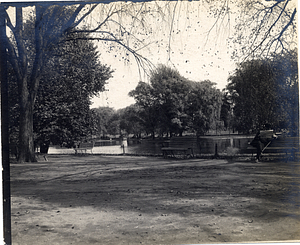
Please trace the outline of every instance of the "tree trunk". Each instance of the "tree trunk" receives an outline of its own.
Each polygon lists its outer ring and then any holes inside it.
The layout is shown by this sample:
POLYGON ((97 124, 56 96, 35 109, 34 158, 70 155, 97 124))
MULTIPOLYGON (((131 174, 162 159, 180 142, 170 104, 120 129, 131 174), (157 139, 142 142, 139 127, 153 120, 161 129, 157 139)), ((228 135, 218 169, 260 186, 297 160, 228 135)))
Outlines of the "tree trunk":
MULTIPOLYGON (((31 74, 28 73, 28 65, 25 58, 25 48, 20 46, 20 59, 22 56, 24 60, 21 64, 21 70, 23 72, 19 81, 19 102, 20 106, 19 135, 19 155, 18 162, 36 162, 37 160, 35 154, 34 142, 33 129, 33 113, 35 100, 37 93, 39 84, 39 80, 38 76, 42 63, 42 53, 41 48, 42 41, 41 26, 40 26, 42 19, 43 7, 39 6, 36 6, 35 38, 35 57, 32 69, 31 74)), ((18 29, 20 37, 22 37, 22 32, 21 31, 23 24, 22 7, 17 8, 17 19, 18 29)))
POLYGON ((22 82, 22 90, 20 100, 20 109, 19 132, 19 155, 18 162, 37 162, 36 157, 34 153, 34 149, 33 128, 33 114, 34 100, 30 99, 27 87, 27 82, 25 77, 22 82))
POLYGON ((30 108, 23 108, 25 109, 20 111, 20 117, 19 138, 19 155, 18 162, 35 162, 37 161, 34 153, 34 149, 33 128, 33 110, 30 108))

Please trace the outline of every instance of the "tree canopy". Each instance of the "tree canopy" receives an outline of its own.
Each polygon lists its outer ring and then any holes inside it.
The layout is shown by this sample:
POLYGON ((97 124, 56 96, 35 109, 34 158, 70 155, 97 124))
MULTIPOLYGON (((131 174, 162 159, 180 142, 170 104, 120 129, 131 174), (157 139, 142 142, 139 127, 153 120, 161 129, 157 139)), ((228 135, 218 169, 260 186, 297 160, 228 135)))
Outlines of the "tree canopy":
POLYGON ((135 89, 128 94, 136 99, 136 104, 141 108, 140 113, 140 117, 144 119, 142 120, 144 128, 154 136, 155 132, 161 135, 166 133, 171 135, 181 135, 185 131, 195 132, 199 135, 203 135, 210 129, 215 128, 215 126, 220 119, 220 112, 222 101, 222 94, 219 90, 215 88, 215 84, 209 81, 195 82, 190 81, 179 74, 176 70, 164 65, 159 65, 157 69, 151 73, 150 84, 140 82, 135 89))
MULTIPOLYGON (((69 37, 58 46, 52 48, 52 52, 48 54, 44 67, 40 75, 40 82, 35 102, 33 117, 33 124, 34 140, 35 144, 41 144, 49 146, 50 142, 57 144, 68 146, 73 146, 74 142, 93 133, 93 115, 89 107, 91 103, 91 97, 104 89, 105 82, 112 76, 112 70, 105 65, 100 64, 98 57, 99 55, 94 44, 86 38, 86 34, 70 34, 70 36, 79 35, 83 39, 73 38, 69 37)), ((10 107, 14 110, 10 112, 11 120, 11 142, 17 143, 16 131, 14 131, 19 120, 20 111, 16 100, 10 100, 10 107)), ((15 75, 10 76, 10 93, 11 97, 17 96, 15 75)), ((30 35, 30 24, 25 25, 25 30, 30 35)))
POLYGON ((112 121, 116 112, 113 108, 105 107, 100 107, 92 109, 95 114, 96 132, 97 135, 105 139, 107 136, 107 135, 113 133, 111 134, 115 135, 119 133, 116 131, 114 132, 115 127, 112 125, 115 125, 115 123, 112 123, 112 121))
POLYGON ((224 124, 221 120, 220 116, 223 96, 220 90, 216 89, 215 84, 210 81, 206 80, 201 82, 193 84, 193 88, 188 95, 187 106, 187 112, 189 120, 191 124, 191 128, 195 131, 198 136, 203 135, 211 129, 215 129, 217 131, 222 128, 224 124))
POLYGON ((234 105, 234 112, 236 128, 241 131, 246 133, 257 130, 267 123, 271 125, 275 128, 288 129, 294 134, 298 131, 298 111, 299 107, 298 100, 299 96, 298 83, 297 56, 295 50, 293 55, 288 54, 284 55, 276 56, 272 59, 257 59, 241 63, 236 70, 234 75, 230 76, 227 87, 234 105))
POLYGON ((112 70, 107 66, 100 63, 98 58, 99 54, 96 50, 96 46, 88 39, 85 34, 72 34, 65 42, 53 50, 51 57, 48 57, 44 72, 41 76, 39 89, 34 109, 34 132, 36 136, 35 141, 37 141, 49 144, 51 142, 57 144, 68 146, 72 146, 75 141, 92 134, 94 126, 93 123, 93 115, 89 108, 91 103, 91 97, 103 91, 106 82, 112 75, 112 70), (82 39, 75 38, 80 35, 82 39))
MULTIPOLYGON (((143 25, 142 13, 135 11, 140 7, 133 4, 117 3, 109 6, 104 4, 99 12, 100 18, 92 24, 86 22, 87 17, 90 17, 95 9, 100 4, 62 4, 34 3, 31 11, 26 11, 21 4, 15 4, 15 25, 7 12, 7 7, 1 7, 1 16, 5 16, 8 29, 8 39, 5 35, 2 40, 7 52, 7 58, 14 73, 14 79, 16 80, 19 115, 19 127, 18 131, 19 135, 18 144, 20 162, 29 161, 36 161, 34 149, 33 115, 42 75, 47 68, 46 62, 52 54, 56 47, 61 46, 65 41, 80 40, 86 39, 114 43, 134 56, 139 65, 143 67, 147 65, 147 60, 138 54, 135 49, 139 49, 142 42, 135 37, 132 31, 132 26, 128 29, 122 25, 122 18, 130 18, 135 27, 143 25), (88 36, 89 33, 97 34, 92 36, 88 36), (33 23, 28 26, 27 21, 33 23), (86 35, 78 35, 83 33, 86 35)), ((80 74, 85 64, 81 63, 82 68, 69 66, 69 74, 74 72, 74 76, 87 76, 87 74, 80 74)), ((81 88, 84 92, 99 91, 98 83, 94 82, 95 87, 81 88)), ((95 75, 95 72, 90 72, 91 77, 95 75)))
POLYGON ((145 130, 142 126, 142 122, 143 122, 142 118, 140 116, 140 108, 135 104, 134 104, 122 109, 119 110, 120 116, 120 130, 126 135, 134 134, 133 135, 133 137, 137 138, 141 138, 143 132, 144 134, 145 130))
POLYGON ((260 58, 271 57, 274 53, 278 54, 282 54, 290 51, 297 47, 297 0, 247 0, 241 1, 223 0, 211 7, 211 11, 215 13, 216 20, 209 33, 216 29, 220 33, 222 29, 230 29, 233 27, 234 31, 230 39, 232 39, 236 45, 233 54, 233 58, 242 61, 250 60, 254 58, 260 58))

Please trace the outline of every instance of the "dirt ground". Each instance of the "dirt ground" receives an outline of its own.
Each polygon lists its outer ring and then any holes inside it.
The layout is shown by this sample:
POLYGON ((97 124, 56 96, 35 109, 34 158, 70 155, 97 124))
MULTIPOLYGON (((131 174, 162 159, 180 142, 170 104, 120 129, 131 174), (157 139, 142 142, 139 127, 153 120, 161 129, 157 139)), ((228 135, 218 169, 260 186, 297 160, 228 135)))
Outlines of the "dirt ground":
POLYGON ((73 155, 55 156, 50 155, 47 162, 17 164, 11 163, 12 240, 14 245, 97 244, 198 244, 205 243, 283 241, 300 240, 300 177, 300 162, 264 162, 256 163, 244 160, 235 161, 207 159, 194 159, 178 160, 153 157, 111 156, 90 155, 81 157, 73 155))

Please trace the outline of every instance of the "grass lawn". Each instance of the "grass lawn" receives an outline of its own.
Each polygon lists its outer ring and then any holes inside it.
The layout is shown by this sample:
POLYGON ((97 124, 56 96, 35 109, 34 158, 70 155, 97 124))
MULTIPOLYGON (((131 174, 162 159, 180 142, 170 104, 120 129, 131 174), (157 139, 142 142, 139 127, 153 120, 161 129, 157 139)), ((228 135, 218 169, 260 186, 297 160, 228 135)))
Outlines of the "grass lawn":
POLYGON ((112 156, 90 155, 86 156, 64 155, 48 155, 48 162, 11 164, 12 240, 14 245, 97 244, 185 244, 300 240, 300 162, 266 162, 254 163, 250 161, 235 161, 207 159, 194 159, 178 160, 155 157, 112 156))

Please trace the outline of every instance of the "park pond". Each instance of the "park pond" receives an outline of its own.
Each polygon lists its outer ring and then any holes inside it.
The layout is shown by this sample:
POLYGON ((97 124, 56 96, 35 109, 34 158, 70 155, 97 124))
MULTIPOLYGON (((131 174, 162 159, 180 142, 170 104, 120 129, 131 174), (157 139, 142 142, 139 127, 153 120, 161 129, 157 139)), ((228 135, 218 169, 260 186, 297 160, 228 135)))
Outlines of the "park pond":
MULTIPOLYGON (((253 139, 253 135, 225 135, 223 136, 204 136, 197 139, 195 136, 191 136, 175 137, 179 140, 186 143, 190 147, 192 143, 193 153, 198 155, 205 154, 216 154, 216 150, 218 154, 233 154, 241 152, 246 149, 249 143, 253 139)), ((96 141, 93 150, 92 150, 94 154, 119 154, 148 155, 162 155, 161 148, 164 146, 168 146, 169 141, 161 139, 144 139, 140 140, 134 139, 128 139, 124 141, 117 139, 112 140, 106 140, 96 141), (123 145, 125 147, 120 147, 123 145)), ((66 148, 58 146, 50 146, 48 154, 74 154, 75 152, 73 148, 66 148)))

